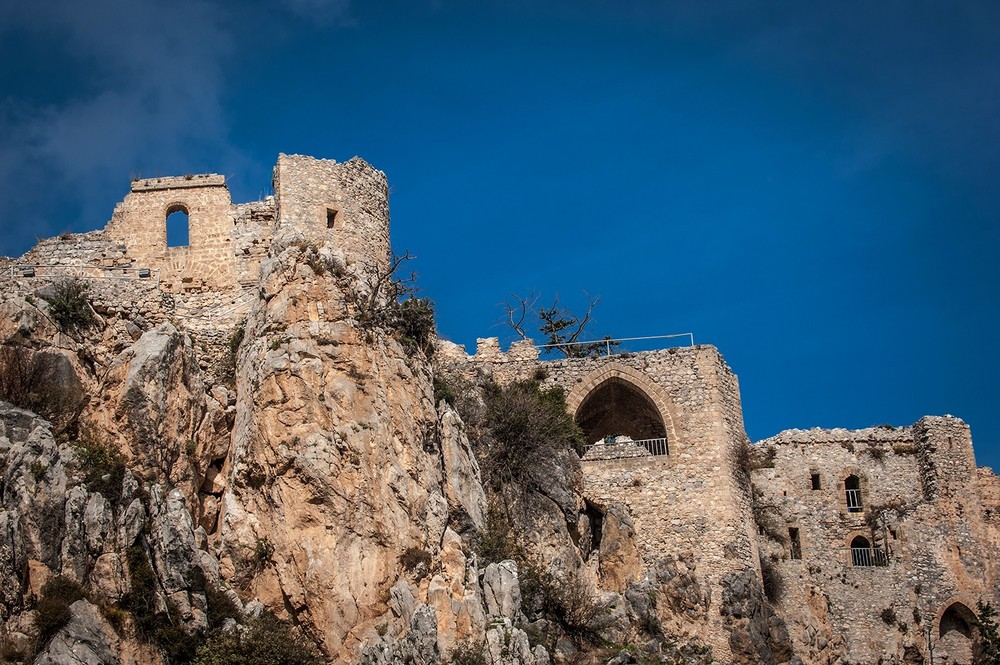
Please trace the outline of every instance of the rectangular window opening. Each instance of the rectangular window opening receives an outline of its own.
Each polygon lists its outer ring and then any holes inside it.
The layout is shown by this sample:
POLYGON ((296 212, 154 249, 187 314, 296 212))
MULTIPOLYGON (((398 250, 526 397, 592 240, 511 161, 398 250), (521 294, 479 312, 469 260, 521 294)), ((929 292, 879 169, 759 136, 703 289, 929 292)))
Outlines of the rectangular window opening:
POLYGON ((811 476, 811 487, 813 491, 821 489, 820 479, 820 475, 817 473, 813 473, 811 476))
POLYGON ((790 527, 789 529, 790 553, 791 559, 798 560, 802 559, 801 546, 798 528, 790 527))
POLYGON ((337 217, 339 211, 335 209, 327 208, 327 229, 334 229, 337 217))

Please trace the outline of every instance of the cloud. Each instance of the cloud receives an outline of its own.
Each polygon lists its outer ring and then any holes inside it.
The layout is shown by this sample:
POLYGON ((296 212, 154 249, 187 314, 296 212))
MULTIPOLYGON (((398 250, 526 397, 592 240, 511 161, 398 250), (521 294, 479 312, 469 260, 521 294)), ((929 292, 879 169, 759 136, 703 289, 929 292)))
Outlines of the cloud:
POLYGON ((239 153, 226 143, 226 121, 222 113, 223 65, 233 51, 233 40, 225 24, 225 16, 215 6, 194 0, 159 3, 148 0, 105 0, 93 3, 59 0, 44 4, 22 3, 7 14, 0 40, 36 49, 28 54, 10 53, 0 46, 0 57, 44 59, 48 80, 38 81, 38 66, 29 61, 5 83, 6 97, 0 100, 0 191, 8 202, 9 236, 0 247, 0 253, 23 251, 28 228, 45 235, 65 229, 74 222, 65 215, 53 220, 53 198, 76 205, 88 228, 100 227, 110 214, 109 202, 120 196, 129 176, 149 163, 176 169, 189 168, 199 155, 214 154, 229 162, 239 161, 239 153))

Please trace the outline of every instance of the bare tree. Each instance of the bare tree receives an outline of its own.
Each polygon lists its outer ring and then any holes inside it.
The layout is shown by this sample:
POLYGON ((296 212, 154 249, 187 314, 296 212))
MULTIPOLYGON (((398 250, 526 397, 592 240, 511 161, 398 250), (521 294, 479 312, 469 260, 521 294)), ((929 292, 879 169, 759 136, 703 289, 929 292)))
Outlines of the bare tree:
POLYGON ((502 305, 505 314, 500 323, 510 328, 523 339, 529 339, 525 330, 531 321, 545 340, 546 352, 560 351, 567 357, 590 357, 600 355, 601 351, 616 347, 620 344, 612 341, 607 335, 599 341, 581 343, 580 339, 592 320, 593 311, 600 302, 600 296, 593 297, 584 291, 587 301, 586 311, 579 316, 560 304, 558 293, 554 298, 551 305, 538 307, 539 296, 531 291, 527 296, 511 295, 502 305))

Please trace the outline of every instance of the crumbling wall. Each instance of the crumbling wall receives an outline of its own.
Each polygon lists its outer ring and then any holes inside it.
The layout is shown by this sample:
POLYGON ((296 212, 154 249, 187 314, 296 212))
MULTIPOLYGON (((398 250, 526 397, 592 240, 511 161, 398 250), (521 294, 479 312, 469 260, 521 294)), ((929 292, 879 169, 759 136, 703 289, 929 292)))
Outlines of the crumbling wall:
POLYGON ((989 600, 996 591, 985 528, 968 428, 959 419, 926 417, 912 427, 789 431, 756 445, 774 452, 756 456, 762 466, 753 472, 761 548, 785 590, 778 606, 806 662, 820 662, 827 657, 830 638, 836 637, 846 662, 900 662, 908 652, 928 655, 926 636, 930 627, 936 641, 940 615, 957 597, 973 608, 977 599, 989 600), (855 565, 850 544, 856 536, 864 536, 875 549, 871 561, 882 565, 855 565), (850 474, 860 477, 862 511, 849 512, 844 481, 850 474), (800 558, 796 559, 788 529, 798 529, 800 558), (961 497, 961 503, 942 498, 942 494, 961 497), (814 489, 813 476, 819 476, 819 487, 814 489))
POLYGON ((567 407, 576 417, 588 396, 609 381, 621 381, 642 392, 660 414, 666 429, 669 455, 636 455, 636 446, 622 443, 620 455, 608 454, 615 446, 596 445, 582 460, 585 497, 598 506, 625 505, 634 524, 639 551, 647 568, 663 558, 694 556, 700 583, 708 589, 708 611, 688 623, 689 635, 711 644, 715 657, 725 662, 730 652, 729 639, 718 605, 723 597, 722 581, 730 574, 758 569, 746 474, 739 469, 740 451, 746 444, 737 378, 713 346, 699 346, 590 358, 567 358, 539 362, 539 350, 528 341, 515 342, 505 354, 495 338, 478 340, 476 355, 468 356, 461 347, 447 343, 439 344, 435 357, 444 374, 468 380, 481 373, 500 383, 533 378, 541 381, 542 388, 561 387, 567 395, 567 407))
POLYGON ((342 252, 347 263, 369 265, 377 273, 385 273, 390 261, 388 190, 386 175, 356 156, 345 163, 299 155, 280 154, 274 172, 274 188, 277 205, 277 226, 284 228, 296 228, 307 241, 322 242, 332 239, 335 247, 342 252))
POLYGON ((232 220, 230 216, 231 199, 223 176, 214 174, 133 180, 130 193, 116 207, 106 230, 109 237, 125 245, 129 254, 138 264, 159 270, 161 287, 171 291, 185 291, 230 288, 235 287, 235 262, 232 245, 232 220), (167 247, 167 215, 174 210, 182 210, 188 214, 189 242, 187 246, 167 247))

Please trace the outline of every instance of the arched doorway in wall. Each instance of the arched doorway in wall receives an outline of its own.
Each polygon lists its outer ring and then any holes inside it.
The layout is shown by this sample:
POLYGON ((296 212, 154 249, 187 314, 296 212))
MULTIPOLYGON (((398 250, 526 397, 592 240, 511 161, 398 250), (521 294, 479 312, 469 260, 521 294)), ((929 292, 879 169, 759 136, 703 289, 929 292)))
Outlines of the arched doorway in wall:
POLYGON ((173 204, 167 208, 165 220, 166 230, 166 245, 168 248, 175 247, 185 247, 190 245, 190 234, 189 213, 187 208, 181 204, 173 204))
POLYGON ((936 662, 961 665, 972 665, 975 647, 975 639, 977 634, 974 628, 975 615, 964 603, 956 602, 949 605, 942 615, 938 627, 937 644, 934 649, 936 662))
POLYGON ((609 436, 624 435, 634 440, 663 440, 666 444, 667 430, 663 418, 652 399, 640 388, 624 378, 618 377, 610 377, 589 392, 576 411, 575 420, 584 432, 586 442, 590 444, 609 436))

